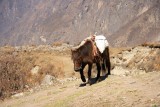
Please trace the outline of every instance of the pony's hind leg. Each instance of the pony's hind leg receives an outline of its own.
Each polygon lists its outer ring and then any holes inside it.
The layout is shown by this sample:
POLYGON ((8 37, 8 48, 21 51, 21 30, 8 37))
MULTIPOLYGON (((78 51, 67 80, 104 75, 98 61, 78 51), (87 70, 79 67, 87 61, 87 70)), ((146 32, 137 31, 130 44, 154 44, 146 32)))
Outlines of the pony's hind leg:
POLYGON ((106 53, 105 58, 106 62, 106 66, 108 69, 108 74, 106 75, 110 75, 111 73, 110 72, 111 68, 110 57, 109 52, 109 48, 106 48, 105 51, 105 55, 106 53))
POLYGON ((88 82, 91 86, 92 83, 91 82, 91 76, 92 64, 88 64, 88 82))
POLYGON ((108 74, 106 75, 111 75, 110 71, 111 69, 111 65, 110 60, 107 60, 106 63, 106 65, 108 69, 108 74))
POLYGON ((96 81, 99 81, 100 77, 100 73, 101 69, 100 63, 96 63, 98 73, 97 71, 97 74, 96 81))
POLYGON ((105 75, 106 73, 106 69, 105 65, 106 67, 105 60, 103 58, 103 63, 101 64, 102 70, 102 75, 105 75))

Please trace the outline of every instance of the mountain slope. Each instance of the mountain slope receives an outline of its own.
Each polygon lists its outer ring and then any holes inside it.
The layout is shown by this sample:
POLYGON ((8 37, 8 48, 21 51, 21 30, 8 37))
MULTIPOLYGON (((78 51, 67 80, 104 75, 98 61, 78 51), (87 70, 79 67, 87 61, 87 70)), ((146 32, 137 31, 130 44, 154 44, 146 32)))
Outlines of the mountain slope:
POLYGON ((107 38, 112 46, 132 46, 141 43, 149 41, 160 41, 160 35, 159 33, 160 29, 160 4, 158 0, 143 0, 139 1, 135 0, 129 1, 131 0, 95 0, 97 1, 89 0, 81 0, 77 1, 71 0, 26 0, 28 1, 22 0, 1 0, 0 5, 0 35, 1 39, 0 41, 0 45, 5 45, 7 44, 14 45, 41 44, 51 44, 57 41, 68 42, 72 44, 76 43, 82 40, 91 33, 97 32, 99 34, 104 34, 107 38))

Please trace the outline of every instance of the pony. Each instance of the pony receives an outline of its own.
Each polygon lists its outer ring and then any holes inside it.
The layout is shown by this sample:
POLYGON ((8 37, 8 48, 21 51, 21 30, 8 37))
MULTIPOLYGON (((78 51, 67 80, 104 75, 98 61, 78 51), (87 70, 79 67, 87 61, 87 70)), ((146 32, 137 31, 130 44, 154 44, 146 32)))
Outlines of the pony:
POLYGON ((104 70, 106 70, 106 66, 108 68, 108 72, 107 75, 110 75, 110 69, 111 67, 109 55, 109 49, 108 45, 104 50, 102 54, 96 46, 98 54, 99 55, 95 56, 94 57, 93 52, 94 48, 93 45, 93 41, 89 40, 86 40, 86 41, 82 46, 78 47, 73 47, 71 50, 71 58, 73 61, 74 65, 74 69, 77 73, 79 70, 81 78, 81 79, 83 82, 87 82, 86 81, 85 77, 83 73, 83 70, 87 64, 88 66, 88 81, 87 83, 91 84, 91 72, 93 63, 96 63, 98 73, 97 71, 96 83, 99 79, 100 77, 101 67, 104 70))

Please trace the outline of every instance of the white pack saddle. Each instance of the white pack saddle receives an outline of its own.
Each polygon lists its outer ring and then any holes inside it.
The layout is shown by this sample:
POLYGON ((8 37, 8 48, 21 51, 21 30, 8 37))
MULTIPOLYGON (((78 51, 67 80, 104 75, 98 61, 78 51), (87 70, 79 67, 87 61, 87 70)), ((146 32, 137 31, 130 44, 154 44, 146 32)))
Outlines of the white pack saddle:
POLYGON ((109 44, 105 36, 101 35, 97 35, 95 38, 95 41, 96 45, 101 53, 104 53, 102 52, 106 49, 105 48, 109 46, 109 44))

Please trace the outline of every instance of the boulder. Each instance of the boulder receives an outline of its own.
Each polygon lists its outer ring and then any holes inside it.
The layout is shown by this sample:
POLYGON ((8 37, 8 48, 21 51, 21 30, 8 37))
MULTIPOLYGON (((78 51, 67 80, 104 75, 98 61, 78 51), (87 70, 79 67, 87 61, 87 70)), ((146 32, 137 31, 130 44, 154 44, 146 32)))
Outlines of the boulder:
POLYGON ((53 84, 56 79, 55 77, 50 75, 46 75, 43 79, 41 85, 53 85, 53 84))

